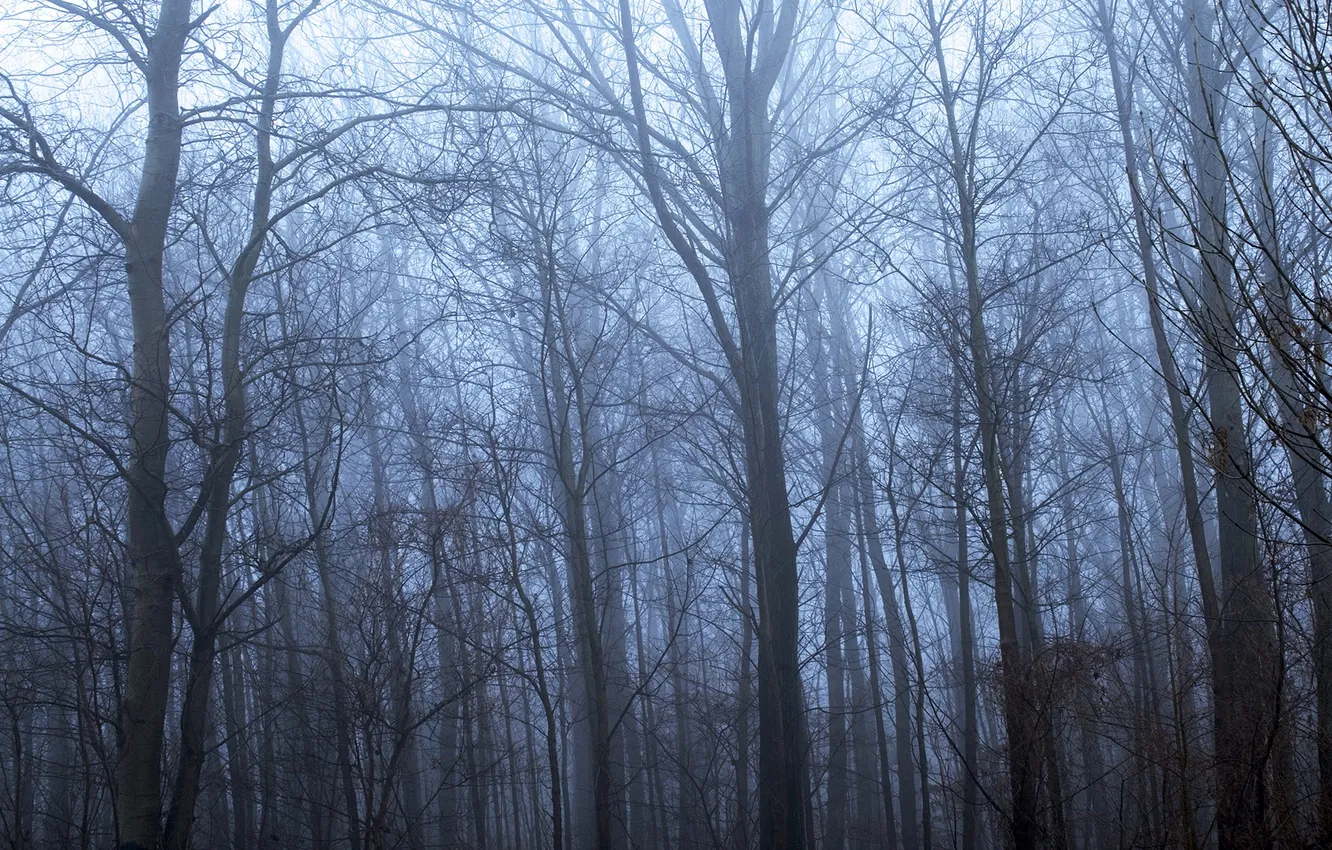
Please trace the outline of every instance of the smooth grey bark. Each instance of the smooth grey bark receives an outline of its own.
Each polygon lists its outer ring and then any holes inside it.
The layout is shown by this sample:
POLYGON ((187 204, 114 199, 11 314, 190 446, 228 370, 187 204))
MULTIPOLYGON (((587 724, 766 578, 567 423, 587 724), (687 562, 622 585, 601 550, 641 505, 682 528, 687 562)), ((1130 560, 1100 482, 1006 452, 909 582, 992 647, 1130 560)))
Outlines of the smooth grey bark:
POLYGON ((1189 0, 1183 21, 1187 52, 1187 102, 1194 205, 1191 227, 1199 256, 1195 320, 1203 348, 1203 377, 1213 449, 1221 588, 1219 619, 1213 656, 1217 771, 1217 829, 1219 850, 1246 850, 1265 846, 1271 840, 1267 802, 1271 789, 1267 775, 1272 737, 1276 731, 1277 661, 1273 632, 1274 604, 1258 550, 1256 493, 1237 357, 1241 347, 1237 326, 1237 300, 1228 243, 1227 206, 1227 167, 1221 139, 1226 75, 1217 47, 1216 12, 1208 2, 1189 0))
POLYGON ((127 463, 129 550, 131 583, 125 692, 120 709, 122 736, 116 770, 115 808, 118 845, 124 850, 158 850, 163 840, 162 759, 171 664, 172 620, 181 565, 173 530, 166 513, 171 377, 170 327, 163 284, 164 257, 169 223, 174 208, 183 131, 179 103, 180 71, 191 22, 192 0, 163 0, 140 68, 144 74, 148 124, 140 182, 132 216, 127 222, 111 209, 102 212, 122 239, 134 342, 130 392, 130 457, 127 463))

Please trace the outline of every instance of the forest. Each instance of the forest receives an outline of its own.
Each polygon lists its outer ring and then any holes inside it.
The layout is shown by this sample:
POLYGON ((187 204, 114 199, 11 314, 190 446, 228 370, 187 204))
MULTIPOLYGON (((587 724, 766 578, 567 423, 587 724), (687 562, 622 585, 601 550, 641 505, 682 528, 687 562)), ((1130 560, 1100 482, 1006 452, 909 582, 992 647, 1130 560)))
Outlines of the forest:
POLYGON ((1322 0, 5 0, 0 5, 0 846, 14 850, 1308 850, 1332 845, 1332 8, 1322 0))

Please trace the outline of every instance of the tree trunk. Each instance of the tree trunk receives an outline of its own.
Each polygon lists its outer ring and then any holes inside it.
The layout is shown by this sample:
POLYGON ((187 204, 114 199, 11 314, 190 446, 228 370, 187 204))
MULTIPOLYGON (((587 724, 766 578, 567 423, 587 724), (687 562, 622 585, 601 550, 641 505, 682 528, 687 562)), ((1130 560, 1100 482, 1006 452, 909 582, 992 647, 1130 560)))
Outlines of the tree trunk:
POLYGON ((986 332, 977 248, 977 220, 974 188, 959 125, 945 54, 943 30, 932 0, 926 0, 933 50, 948 127, 951 175, 959 207, 960 245, 967 302, 968 341, 972 356, 982 454, 982 472, 986 493, 990 550, 994 562, 996 606, 1000 640, 1002 702, 1007 740, 1012 808, 1010 824, 1014 850, 1035 850, 1041 840, 1037 781, 1039 774, 1039 750, 1025 682, 1027 677, 1015 613, 1003 477, 1003 465, 998 445, 999 409, 993 381, 989 344, 986 332))
POLYGON ((857 537, 861 567, 863 616, 867 635, 866 643, 869 666, 869 681, 873 702, 873 709, 877 743, 880 786, 886 831, 886 840, 882 846, 895 850, 898 846, 898 831, 894 812, 890 762, 886 731, 881 704, 882 694, 879 671, 880 667, 875 628, 874 607, 870 589, 871 584, 866 541, 864 531, 865 524, 862 517, 863 507, 857 502, 857 537))
MULTIPOLYGON (((332 560, 328 551, 326 540, 321 534, 313 545, 324 625, 322 654, 329 673, 333 702, 334 738, 347 840, 351 850, 361 850, 361 824, 357 791, 352 761, 353 741, 349 701, 349 690, 345 669, 346 656, 342 647, 341 622, 341 605, 334 582, 332 560)), ((321 498, 319 490, 323 469, 322 455, 314 452, 304 414, 298 403, 296 413, 301 450, 306 514, 312 531, 321 527, 331 496, 321 498)))
POLYGON ((1202 0, 1192 0, 1186 8, 1189 87, 1188 95, 1195 203, 1193 229, 1200 257, 1197 296, 1203 314, 1196 317, 1203 344, 1205 387, 1213 446, 1222 596, 1213 662, 1216 730, 1218 841, 1219 850, 1247 850, 1264 846, 1270 841, 1267 812, 1269 751, 1276 728, 1275 707, 1277 659, 1272 631, 1274 609, 1267 577, 1260 561, 1257 537, 1257 503, 1236 353, 1241 345, 1236 325, 1236 300, 1227 243, 1226 211, 1228 174, 1219 136, 1224 125, 1221 59, 1217 54, 1214 9, 1202 0))
POLYGON ((722 345, 736 390, 745 446, 745 486, 753 548, 759 612, 758 647, 759 755, 759 844, 767 850, 803 850, 806 843, 806 766, 803 745, 804 704, 799 661, 799 581, 782 443, 777 316, 769 238, 768 181, 773 140, 768 101, 791 50, 798 12, 796 0, 782 0, 774 21, 769 8, 763 43, 746 45, 748 23, 738 0, 709 4, 707 11, 728 94, 729 125, 718 140, 721 213, 729 231, 722 260, 733 297, 738 334, 734 337, 711 275, 671 211, 652 147, 629 1, 620 0, 620 37, 625 54, 640 165, 658 223, 700 289, 714 331, 722 345))
POLYGON ((122 850, 158 850, 163 840, 162 757, 171 663, 172 621, 181 566, 166 508, 169 436, 170 360, 169 325, 162 280, 167 229, 174 204, 181 151, 182 126, 179 105, 179 74, 190 25, 191 0, 164 0, 148 46, 145 75, 148 127, 142 171, 133 216, 124 233, 125 263, 134 342, 131 374, 127 517, 131 582, 125 693, 120 708, 122 736, 116 770, 116 839, 122 850))
POLYGON ((848 732, 847 674, 845 652, 849 631, 846 627, 845 602, 852 592, 850 492, 841 459, 846 428, 842 420, 846 413, 842 399, 833 397, 830 388, 843 385, 835 351, 836 341, 825 333, 818 303, 810 296, 805 307, 805 325, 812 352, 814 401, 817 409, 823 412, 818 424, 824 486, 828 488, 823 508, 825 569, 824 594, 824 646, 827 654, 828 724, 828 761, 826 777, 826 807, 823 845, 828 850, 845 850, 850 812, 850 756, 848 732))
POLYGON ((737 788, 736 837, 735 850, 749 850, 750 844, 749 784, 750 762, 750 720, 752 693, 752 661, 753 643, 750 546, 747 527, 742 527, 739 532, 740 542, 740 611, 742 636, 739 657, 739 681, 737 693, 737 743, 736 784, 737 788))
POLYGON ((223 704, 228 756, 228 763, 234 825, 232 833, 234 850, 248 850, 256 845, 254 829, 255 819, 254 798, 249 754, 243 663, 238 662, 239 648, 223 652, 222 664, 223 704))
POLYGON ((857 466, 856 481, 859 492, 860 519, 868 553, 886 619, 894 691, 893 702, 901 837, 903 850, 916 850, 921 847, 918 828, 916 772, 912 750, 911 691, 907 657, 906 637, 896 596, 893 576, 887 565, 873 498, 873 484, 869 474, 868 456, 860 426, 855 424, 851 436, 857 466))
MULTIPOLYGON (((1279 412, 1277 433, 1285 449, 1295 494, 1295 503, 1308 556, 1313 603, 1313 661, 1315 685, 1316 726, 1315 735, 1318 775, 1317 821, 1323 845, 1332 846, 1332 507, 1329 503, 1325 457, 1311 411, 1316 409, 1317 390, 1310 390, 1308 385, 1320 383, 1309 372, 1323 368, 1319 363, 1308 367, 1291 303, 1291 280, 1282 266, 1281 245, 1278 240, 1273 169, 1274 141, 1271 136, 1270 104, 1261 101, 1253 111, 1254 139, 1257 179, 1254 220, 1261 253, 1259 267, 1263 314, 1260 327, 1267 342, 1269 373, 1279 412)), ((1265 67, 1262 38, 1257 36, 1249 50, 1254 69, 1265 67)), ((1257 79, 1252 86, 1255 93, 1264 91, 1265 81, 1257 79)))

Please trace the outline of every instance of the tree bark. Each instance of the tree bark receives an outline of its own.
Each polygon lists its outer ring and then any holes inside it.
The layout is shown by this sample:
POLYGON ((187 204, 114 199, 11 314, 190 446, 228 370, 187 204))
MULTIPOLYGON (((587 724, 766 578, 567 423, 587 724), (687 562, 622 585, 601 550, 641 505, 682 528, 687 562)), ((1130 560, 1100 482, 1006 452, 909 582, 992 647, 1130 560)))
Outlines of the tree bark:
POLYGON ((129 547, 131 584, 125 693, 121 706, 122 739, 116 769, 116 811, 117 841, 122 850, 157 850, 161 846, 163 802, 161 792, 163 744, 171 665, 172 621, 181 568, 173 530, 166 514, 170 387, 170 335, 163 283, 165 243, 174 202, 181 152, 182 127, 179 104, 179 77, 186 39, 190 30, 191 0, 163 0, 144 64, 149 124, 134 215, 121 234, 124 243, 127 284, 134 340, 130 395, 130 458, 127 466, 129 547))
POLYGON ((806 843, 806 770, 803 740, 804 704, 799 665, 799 586, 781 430, 776 301, 774 297, 767 193, 773 140, 768 101, 791 50, 799 7, 795 0, 782 0, 779 11, 765 8, 760 15, 763 38, 755 47, 739 0, 708 4, 708 15, 728 95, 729 125, 718 140, 721 213, 729 230, 722 261, 733 296, 738 335, 733 335, 710 272, 679 226, 662 187, 662 176, 652 148, 629 1, 620 0, 620 36, 626 59, 639 163, 658 223, 699 288, 737 390, 745 448, 746 497, 753 547, 759 612, 758 645, 759 749, 759 844, 772 850, 803 850, 806 843))
POLYGON ((1224 70, 1216 48, 1215 13, 1209 2, 1190 0, 1186 12, 1188 106, 1195 206, 1192 227, 1200 258, 1196 288, 1201 315, 1194 317, 1202 338, 1205 387, 1213 447, 1222 597, 1213 660, 1216 732, 1218 840, 1219 850, 1248 850, 1265 846, 1270 840, 1266 805, 1270 791, 1267 775, 1270 743, 1276 730, 1275 704, 1277 659, 1272 631, 1274 608, 1266 575, 1260 562, 1257 535, 1257 505, 1237 357, 1241 344, 1236 325, 1236 300, 1227 240, 1227 168, 1222 146, 1224 70))

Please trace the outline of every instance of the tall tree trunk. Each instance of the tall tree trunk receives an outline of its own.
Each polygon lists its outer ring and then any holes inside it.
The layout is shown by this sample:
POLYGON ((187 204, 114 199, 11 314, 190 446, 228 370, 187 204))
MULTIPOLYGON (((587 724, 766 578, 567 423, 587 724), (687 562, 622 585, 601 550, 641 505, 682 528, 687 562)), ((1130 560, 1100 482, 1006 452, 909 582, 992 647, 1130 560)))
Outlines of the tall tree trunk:
POLYGON ((568 379, 567 372, 581 362, 572 349, 572 329, 568 326, 555 276, 557 265, 548 239, 540 246, 547 256, 540 275, 545 309, 545 331, 541 365, 551 397, 546 400, 545 429, 548 440, 556 501, 564 533, 570 594, 589 737, 575 761, 584 768, 590 767, 590 802, 594 841, 598 850, 610 850, 613 845, 611 731, 604 651, 594 584, 586 502, 593 461, 591 436, 576 424, 586 422, 590 411, 580 381, 568 379), (575 438, 579 443, 580 453, 575 456, 575 438))
POLYGON ((925 727, 927 686, 921 641, 916 617, 911 603, 909 583, 902 542, 905 529, 899 529, 895 534, 898 564, 902 587, 903 607, 906 614, 911 639, 912 659, 916 675, 915 712, 915 731, 917 767, 920 779, 921 805, 921 833, 923 850, 933 850, 933 834, 927 737, 925 727))
POLYGON ((960 250, 966 294, 968 337, 975 380, 990 549, 994 564, 996 608, 1000 640, 1002 701, 1008 752, 1011 801, 1011 834, 1014 850, 1035 850, 1041 840, 1038 793, 1039 753, 1027 690, 1026 662, 1022 654, 1015 611, 1003 477, 1003 465, 998 445, 999 415, 985 322, 978 255, 977 217, 972 172, 962 138, 945 53, 942 25, 931 0, 927 0, 928 21, 947 125, 950 173, 959 204, 960 250))
POLYGON ((131 583, 125 692, 120 709, 121 730, 120 751, 116 766, 116 811, 117 841, 122 850, 159 850, 163 836, 162 759, 171 662, 173 612, 181 569, 179 554, 166 510, 169 438, 170 360, 169 322, 163 285, 164 254, 169 222, 174 204, 181 151, 182 127, 179 104, 179 74, 191 22, 191 0, 162 0, 144 64, 148 125, 140 182, 132 219, 121 224, 134 344, 131 373, 127 515, 131 583))
MULTIPOLYGON (((633 705, 636 675, 631 669, 628 650, 628 625, 625 606, 624 573, 629 557, 628 525, 623 506, 627 498, 619 473, 619 459, 611 448, 596 464, 592 473, 598 571, 601 585, 599 619, 605 642, 609 711, 622 733, 612 743, 612 788, 628 790, 627 798, 613 799, 613 842, 618 847, 627 847, 629 840, 628 827, 632 818, 632 802, 642 796, 642 744, 633 705)), ((587 423, 592 445, 602 445, 600 422, 589 417, 587 423)), ((584 357, 591 359, 592 352, 585 352, 584 357)))
POLYGON ((250 226, 247 240, 230 269, 221 345, 221 372, 224 410, 220 442, 212 449, 203 487, 207 493, 207 507, 191 626, 193 633, 184 704, 181 711, 181 748, 166 824, 166 845, 173 850, 188 850, 206 747, 204 743, 219 629, 224 626, 218 606, 234 478, 242 456, 247 421, 246 378, 240 359, 246 299, 268 236, 275 170, 271 140, 288 30, 279 25, 277 0, 265 0, 270 44, 256 130, 256 179, 252 197, 250 226))
POLYGON ((886 560, 874 502, 873 483, 869 473, 869 461, 861 426, 856 422, 852 427, 852 446, 856 463, 856 485, 859 492, 859 515, 869 557, 885 615, 893 680, 893 698, 898 797, 902 846, 906 850, 921 848, 916 793, 917 788, 916 773, 912 751, 911 692, 907 656, 906 637, 896 596, 894 579, 886 560))
MULTIPOLYGON (((1098 712, 1097 699, 1091 687, 1082 687, 1077 694, 1077 723, 1082 762, 1082 778, 1089 822, 1083 844, 1089 850, 1111 850, 1114 838, 1111 834, 1112 818, 1105 796, 1106 772, 1100 744, 1094 725, 1098 712)), ((1066 414, 1058 419, 1056 439, 1060 479, 1064 483, 1061 505, 1068 574, 1070 639, 1079 643, 1085 640, 1089 616, 1089 606, 1082 583, 1082 563, 1078 545, 1070 471, 1064 433, 1066 414)))
POLYGON ((1149 216, 1139 176, 1137 147, 1132 133, 1130 92, 1124 82, 1113 21, 1103 0, 1097 0, 1097 11, 1110 69, 1134 221, 1136 242, 1143 271, 1143 279, 1157 362, 1166 392, 1176 451, 1178 456, 1186 518, 1209 635, 1214 631, 1220 607, 1208 549, 1193 454, 1188 415, 1172 349, 1165 330, 1165 320, 1161 306, 1157 271, 1149 225, 1149 216))
MULTIPOLYGON (((352 850, 361 850, 361 822, 353 762, 353 734, 341 628, 341 603, 334 580, 332 560, 326 539, 321 535, 316 537, 313 547, 320 602, 324 622, 322 656, 328 669, 333 701, 334 739, 347 841, 352 850)), ((320 491, 321 480, 325 474, 322 452, 317 455, 311 442, 309 429, 301 405, 297 404, 295 409, 301 453, 306 514, 312 533, 321 528, 332 499, 331 492, 335 484, 328 483, 329 495, 322 495, 320 491)))
POLYGON ((234 850, 247 850, 255 846, 255 806, 249 753, 243 662, 236 657, 241 653, 237 647, 223 653, 222 662, 223 705, 228 757, 227 761, 234 823, 232 834, 234 850))
MULTIPOLYGON (((289 790, 286 795, 302 802, 308 807, 306 817, 311 847, 319 847, 319 830, 322 820, 321 807, 324 794, 322 773, 313 766, 319 764, 312 720, 304 681, 304 673, 296 626, 296 608, 292 603, 286 583, 281 575, 265 587, 265 614, 277 623, 276 638, 281 648, 281 659, 277 658, 277 649, 273 650, 272 669, 280 673, 296 722, 294 733, 299 742, 288 741, 298 763, 310 766, 309 770, 292 772, 291 784, 299 786, 289 790)), ((268 486, 260 486, 256 492, 256 526, 265 539, 271 539, 276 533, 268 486)), ((296 843, 296 825, 285 820, 279 821, 282 831, 274 830, 277 844, 296 843)), ((264 797, 262 808, 265 820, 278 807, 276 797, 264 797)), ((251 469, 259 470, 258 456, 252 441, 248 446, 251 469)), ((274 772, 270 783, 277 787, 276 764, 262 766, 264 770, 274 772)), ((260 837, 266 842, 269 836, 265 831, 260 837)), ((262 688, 273 683, 261 683, 262 688)), ((276 737, 278 729, 270 733, 276 737)))
POLYGON ((965 487, 965 458, 963 453, 962 386, 961 363, 954 362, 952 372, 951 405, 952 427, 952 496, 954 504, 954 533, 957 541, 956 562, 958 585, 963 736, 963 801, 962 847, 979 849, 982 845, 979 829, 980 813, 978 696, 975 669, 975 638, 972 611, 967 506, 968 500, 965 487))
POLYGON ((886 832, 886 840, 882 845, 893 850, 898 848, 898 830, 894 811, 890 760, 885 726, 881 704, 883 692, 880 685, 880 666, 875 629, 874 606, 870 589, 871 583, 864 522, 862 516, 863 506, 857 501, 857 538, 861 568, 863 617, 865 624, 867 638, 866 643, 869 666, 869 680, 877 743, 880 787, 886 832))
POLYGON ((681 558, 669 556, 661 494, 659 488, 657 500, 659 535, 662 546, 662 563, 666 593, 666 611, 667 655, 673 702, 677 799, 678 845, 681 850, 698 850, 701 845, 701 810, 699 795, 695 786, 689 719, 690 691, 688 679, 690 646, 685 625, 687 599, 692 571, 689 559, 685 556, 683 570, 677 565, 681 558))
POLYGON ((750 547, 747 527, 742 527, 739 532, 740 542, 740 595, 741 643, 739 657, 739 680, 737 692, 737 742, 736 787, 737 801, 735 850, 749 850, 750 844, 749 783, 750 775, 750 721, 752 693, 752 662, 753 642, 750 547))
MULTIPOLYGON (((638 572, 639 558, 635 557, 630 563, 630 589, 633 608, 635 648, 638 660, 639 722, 644 744, 642 769, 644 773, 644 796, 632 816, 631 843, 634 850, 643 850, 653 844, 651 837, 654 824, 653 814, 661 804, 656 791, 660 786, 660 757, 658 749, 650 681, 651 671, 645 668, 643 659, 647 659, 644 635, 644 616, 638 572)), ((665 850, 670 847, 666 835, 659 835, 657 844, 665 850)), ((660 518, 660 508, 658 508, 658 533, 664 525, 660 518)), ((666 550, 663 544, 662 551, 664 556, 666 550)))
POLYGON ((531 644, 537 696, 541 706, 546 742, 545 750, 550 786, 551 818, 550 838, 553 850, 564 850, 564 811, 562 798, 561 763, 559 748, 559 726, 554 695, 551 690, 541 638, 541 630, 536 607, 522 580, 519 570, 521 562, 516 525, 513 514, 513 502, 496 448, 492 444, 491 454, 500 488, 499 494, 504 528, 509 579, 521 604, 521 611, 531 644))
MULTIPOLYGON (((1133 217, 1135 241, 1143 274, 1143 282, 1157 364, 1164 386, 1180 476, 1180 492, 1202 603, 1209 653, 1214 662, 1220 650, 1217 643, 1220 606, 1207 542, 1187 411, 1173 352, 1168 338, 1160 297, 1159 280, 1150 229, 1147 202, 1139 175, 1139 154, 1132 128, 1132 94, 1124 79, 1113 18, 1104 0, 1097 0, 1095 13, 1107 54, 1133 217)), ((1195 815, 1188 801, 1191 779, 1188 771, 1180 770, 1181 808, 1185 846, 1193 847, 1197 845, 1195 815)), ((1178 627, 1175 641, 1182 658, 1191 657, 1188 634, 1183 625, 1182 594, 1174 594, 1178 627)), ((1185 691, 1174 694, 1177 716, 1187 719, 1188 712, 1180 713, 1178 702, 1189 698, 1185 691)), ((1180 758, 1186 762, 1188 735, 1181 729, 1180 758)))
POLYGON ((1188 49, 1188 95, 1195 204, 1193 230, 1200 258, 1197 294, 1202 315, 1196 316, 1204 353, 1204 379, 1213 447, 1220 569, 1223 590, 1213 663, 1216 732, 1218 839, 1219 850, 1249 850, 1269 843, 1267 770, 1274 733, 1277 660, 1272 627, 1274 612, 1271 590, 1260 561, 1257 537, 1257 503, 1236 353, 1241 345, 1236 324, 1236 300, 1227 240, 1227 167, 1220 136, 1224 125, 1223 65, 1217 52, 1214 8, 1203 0, 1189 0, 1184 23, 1188 49))
POLYGON ((1100 427, 1102 440, 1105 446, 1116 512, 1119 552, 1121 603, 1129 633, 1132 674, 1132 702, 1135 714, 1129 734, 1133 771, 1137 779, 1136 797, 1129 810, 1121 813, 1121 829, 1128 835, 1148 834, 1148 812, 1156 796, 1147 792, 1143 786, 1152 768, 1146 761, 1147 741, 1146 727, 1149 723, 1148 689, 1154 684, 1149 680, 1147 665, 1147 637, 1140 613, 1140 601, 1132 565, 1132 534, 1130 514, 1124 480, 1123 457, 1110 429, 1114 428, 1103 393, 1101 403, 1103 417, 1100 427))
POLYGON ((838 344, 825 331, 817 301, 809 296, 804 307, 806 332, 812 350, 814 403, 822 413, 818 425, 824 485, 828 489, 824 503, 824 550, 826 567, 824 586, 824 645, 827 656, 828 726, 828 760, 826 778, 826 804, 823 846, 829 850, 845 850, 850 813, 850 760, 845 649, 849 631, 846 627, 845 602, 852 593, 851 494, 841 459, 846 428, 842 420, 846 414, 842 399, 833 397, 831 388, 843 385, 834 347, 838 344))
POLYGON ((726 223, 727 239, 722 261, 733 298, 738 334, 734 334, 711 273, 677 222, 653 151, 629 0, 620 0, 620 39, 625 55, 640 168, 658 223, 700 290, 735 386, 745 446, 745 485, 754 556, 758 603, 759 799, 759 843, 767 850, 803 850, 806 844, 807 774, 803 744, 804 704, 799 661, 799 580, 782 441, 777 314, 769 233, 770 208, 767 194, 773 141, 769 99, 790 55, 799 12, 797 0, 781 0, 779 9, 762 8, 764 38, 756 46, 747 30, 751 25, 739 0, 708 4, 707 13, 726 85, 729 124, 718 140, 721 213, 726 223))
MULTIPOLYGON (((1269 373, 1279 412, 1277 433, 1286 450, 1304 542, 1308 554, 1313 605, 1313 653, 1316 717, 1315 738, 1319 786, 1317 817, 1322 844, 1332 846, 1332 507, 1329 503, 1324 449, 1310 411, 1315 409, 1318 390, 1320 364, 1307 365, 1307 353, 1299 340, 1300 328, 1295 319, 1291 295, 1291 280, 1282 263, 1282 246, 1278 240, 1273 161, 1275 143, 1271 134, 1270 104, 1262 100, 1253 110, 1256 183, 1253 218, 1260 251, 1259 271, 1263 313, 1260 327, 1267 342, 1269 373)), ((1262 36, 1254 32, 1249 52, 1254 78, 1251 89, 1262 98, 1267 82, 1259 77, 1265 65, 1262 36)))

